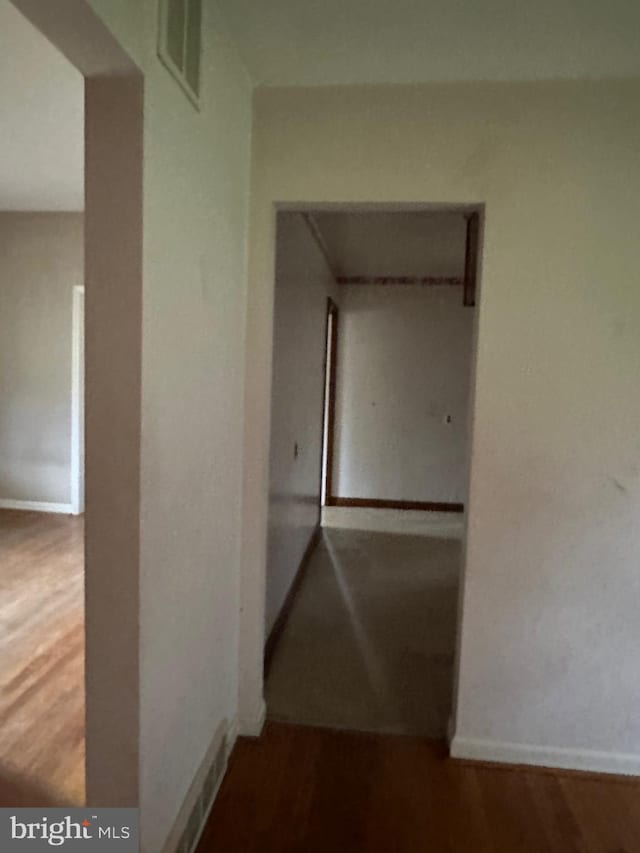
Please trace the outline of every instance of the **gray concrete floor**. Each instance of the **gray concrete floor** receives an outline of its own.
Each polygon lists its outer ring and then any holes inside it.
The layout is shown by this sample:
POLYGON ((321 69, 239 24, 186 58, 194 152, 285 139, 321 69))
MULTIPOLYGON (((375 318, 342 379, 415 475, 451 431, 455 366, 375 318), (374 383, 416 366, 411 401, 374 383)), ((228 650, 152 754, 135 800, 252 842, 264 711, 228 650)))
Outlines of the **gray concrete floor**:
POLYGON ((274 655, 266 685, 267 708, 269 719, 334 728, 412 734, 441 738, 445 733, 452 702, 453 672, 461 550, 459 540, 347 530, 324 529, 274 655))

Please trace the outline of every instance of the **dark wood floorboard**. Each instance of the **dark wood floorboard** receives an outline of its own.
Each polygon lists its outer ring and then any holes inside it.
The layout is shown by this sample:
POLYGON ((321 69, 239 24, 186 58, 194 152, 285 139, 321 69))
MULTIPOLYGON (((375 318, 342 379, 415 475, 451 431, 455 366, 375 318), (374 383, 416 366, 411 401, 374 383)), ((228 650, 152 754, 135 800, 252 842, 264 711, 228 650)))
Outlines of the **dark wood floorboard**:
POLYGON ((640 853, 640 781, 621 777, 598 777, 551 770, 472 764, 449 760, 444 743, 420 738, 335 731, 269 722, 261 739, 239 739, 200 843, 198 853, 384 853, 630 853, 640 853))
POLYGON ((84 801, 84 571, 82 518, 49 514, 0 510, 0 807, 60 805, 82 805, 84 801))

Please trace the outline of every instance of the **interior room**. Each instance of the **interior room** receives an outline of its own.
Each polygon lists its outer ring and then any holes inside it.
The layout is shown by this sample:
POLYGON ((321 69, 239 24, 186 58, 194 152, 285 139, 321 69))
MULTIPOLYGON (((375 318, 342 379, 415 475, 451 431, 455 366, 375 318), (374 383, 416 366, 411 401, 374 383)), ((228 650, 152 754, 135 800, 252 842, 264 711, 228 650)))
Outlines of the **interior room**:
POLYGON ((266 697, 268 719, 332 728, 444 737, 451 717, 464 507, 467 494, 471 374, 476 307, 477 213, 470 210, 427 208, 413 211, 295 212, 279 214, 276 256, 270 518, 267 602, 274 601, 267 626, 266 697), (279 591, 286 582, 290 594, 283 600, 279 591))
POLYGON ((0 643, 0 797, 3 806, 39 804, 80 805, 84 803, 84 427, 84 83, 81 75, 9 2, 0 3, 0 185, 0 545, 2 557, 0 588, 0 622, 3 628, 0 643))

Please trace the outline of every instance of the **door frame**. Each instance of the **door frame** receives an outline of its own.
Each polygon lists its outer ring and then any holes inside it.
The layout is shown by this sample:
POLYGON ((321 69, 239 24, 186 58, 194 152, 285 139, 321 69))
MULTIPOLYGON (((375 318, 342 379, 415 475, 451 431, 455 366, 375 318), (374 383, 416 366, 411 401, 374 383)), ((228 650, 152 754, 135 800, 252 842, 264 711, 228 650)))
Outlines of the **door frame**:
POLYGON ((327 303, 324 368, 325 376, 322 421, 323 428, 321 466, 321 506, 331 506, 333 498, 333 477, 335 434, 338 344, 339 316, 339 308, 332 298, 328 296, 327 303))
MULTIPOLYGON (((292 184, 274 185, 258 193, 252 204, 252 235, 250 240, 245 373, 245 418, 243 436, 243 486, 240 591, 240 621, 238 715, 239 729, 243 735, 258 735, 262 730, 266 714, 264 698, 263 661, 265 641, 266 564, 269 494, 269 451, 270 447, 273 337, 273 311, 275 290, 277 217, 282 212, 314 214, 320 212, 408 212, 446 210, 479 214, 478 267, 478 300, 480 304, 485 203, 476 200, 441 201, 339 198, 330 200, 308 197, 309 186, 295 178, 292 184)), ((477 367, 478 310, 474 322, 467 454, 471 455, 475 407, 475 375, 477 367)), ((465 586, 466 544, 462 563, 454 687, 454 697, 457 693, 460 632, 463 621, 462 597, 465 586)), ((467 490, 464 542, 471 512, 468 481, 467 490)))
POLYGON ((140 702, 139 676, 140 628, 140 517, 143 235, 144 76, 139 66, 134 62, 88 0, 10 0, 13 4, 76 68, 85 78, 85 186, 84 247, 86 294, 85 315, 85 443, 86 512, 85 517, 85 769, 87 806, 135 807, 139 804, 140 702))
POLYGON ((84 301, 85 289, 84 285, 74 285, 72 293, 72 354, 71 387, 71 463, 70 467, 71 491, 71 506, 73 515, 83 515, 85 502, 84 487, 84 301))

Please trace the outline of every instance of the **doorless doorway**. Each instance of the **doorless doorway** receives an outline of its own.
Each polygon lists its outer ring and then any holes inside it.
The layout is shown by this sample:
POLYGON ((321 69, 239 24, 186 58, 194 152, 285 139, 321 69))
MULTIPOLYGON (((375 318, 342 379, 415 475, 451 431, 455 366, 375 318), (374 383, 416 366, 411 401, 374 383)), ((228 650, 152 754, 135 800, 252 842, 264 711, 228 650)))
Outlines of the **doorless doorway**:
POLYGON ((444 736, 452 709, 458 602, 462 557, 462 514, 467 498, 477 294, 477 277, 481 208, 465 205, 339 206, 293 207, 277 213, 268 540, 267 558, 268 710, 287 721, 444 736), (311 517, 322 508, 323 534, 319 545, 311 517), (315 441, 322 443, 322 465, 314 468, 315 441), (324 397, 323 418, 312 426, 324 397), (305 672, 314 674, 306 690, 305 672))
POLYGON ((139 561, 141 376, 143 75, 86 0, 13 0, 15 6, 50 40, 85 77, 85 382, 86 466, 85 580, 86 796, 88 804, 103 806, 136 806, 138 799, 139 686, 138 681, 139 561))

